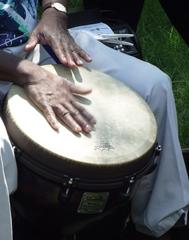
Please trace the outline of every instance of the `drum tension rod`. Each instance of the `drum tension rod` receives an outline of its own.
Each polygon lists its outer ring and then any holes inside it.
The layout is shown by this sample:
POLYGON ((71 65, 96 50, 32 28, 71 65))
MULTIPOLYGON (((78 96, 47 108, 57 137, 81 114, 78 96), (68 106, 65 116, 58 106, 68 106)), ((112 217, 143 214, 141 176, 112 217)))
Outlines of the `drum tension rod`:
POLYGON ((12 143, 12 147, 16 158, 17 159, 21 156, 22 152, 19 148, 12 143))
POLYGON ((129 196, 133 185, 136 179, 136 178, 137 177, 133 176, 131 177, 130 177, 128 182, 128 186, 125 193, 123 194, 126 198, 127 197, 129 196))
POLYGON ((62 186, 59 196, 59 200, 62 202, 66 202, 68 199, 69 198, 71 189, 74 183, 74 179, 67 176, 64 176, 62 184, 62 186))
POLYGON ((158 158, 162 150, 162 146, 158 144, 157 145, 154 152, 154 165, 158 164, 157 163, 158 158))
POLYGON ((162 146, 158 144, 157 145, 155 149, 156 153, 159 154, 160 154, 160 153, 162 150, 162 146))

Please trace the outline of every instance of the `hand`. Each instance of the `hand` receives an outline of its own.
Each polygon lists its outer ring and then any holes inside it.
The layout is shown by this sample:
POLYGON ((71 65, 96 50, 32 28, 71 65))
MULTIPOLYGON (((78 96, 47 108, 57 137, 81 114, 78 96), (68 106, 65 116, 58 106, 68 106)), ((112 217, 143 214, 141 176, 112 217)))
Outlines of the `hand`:
POLYGON ((25 48, 26 51, 30 51, 35 48, 38 43, 45 44, 49 45, 52 49, 60 61, 60 62, 69 67, 79 66, 83 65, 83 60, 89 62, 92 60, 88 54, 76 44, 74 40, 67 30, 67 17, 64 13, 60 13, 52 8, 48 8, 43 14, 41 19, 39 23, 32 33, 28 42, 25 48))
POLYGON ((58 118, 62 121, 69 127, 71 131, 78 133, 82 131, 88 133, 92 130, 93 126, 96 122, 93 116, 85 110, 85 108, 78 103, 74 97, 74 94, 87 94, 91 92, 91 89, 78 86, 59 76, 57 76, 45 70, 38 66, 36 66, 39 70, 32 71, 33 73, 29 75, 23 86, 26 93, 30 98, 38 107, 44 114, 47 120, 53 129, 58 130, 59 127, 57 119, 58 118))

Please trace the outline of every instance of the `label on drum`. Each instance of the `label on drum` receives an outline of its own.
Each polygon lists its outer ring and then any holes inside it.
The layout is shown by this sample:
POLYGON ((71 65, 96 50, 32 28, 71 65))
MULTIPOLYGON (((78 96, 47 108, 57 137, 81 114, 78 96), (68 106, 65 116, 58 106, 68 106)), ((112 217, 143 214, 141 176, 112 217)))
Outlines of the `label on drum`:
POLYGON ((109 192, 87 192, 83 193, 77 212, 79 213, 86 214, 95 214, 103 212, 103 211, 105 207, 109 196, 109 192))

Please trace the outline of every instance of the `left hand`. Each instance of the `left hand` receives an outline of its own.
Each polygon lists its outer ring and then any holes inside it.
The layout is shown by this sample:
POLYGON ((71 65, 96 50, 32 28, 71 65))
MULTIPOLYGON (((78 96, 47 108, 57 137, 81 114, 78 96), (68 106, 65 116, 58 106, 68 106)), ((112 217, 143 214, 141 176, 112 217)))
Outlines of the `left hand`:
POLYGON ((60 62, 69 67, 82 66, 84 61, 89 62, 93 59, 82 49, 77 45, 72 37, 69 33, 67 27, 67 15, 59 12, 52 8, 49 8, 44 12, 40 21, 34 30, 31 34, 29 39, 25 47, 25 51, 29 51, 33 50, 38 43, 45 44, 49 45, 52 49, 60 61, 60 62))
POLYGON ((29 61, 25 60, 19 63, 18 72, 15 76, 15 83, 19 85, 24 88, 25 92, 35 105, 41 110, 51 127, 57 131, 59 130, 59 126, 58 119, 65 123, 68 128, 75 133, 85 132, 86 133, 90 133, 93 129, 96 122, 95 118, 78 102, 75 96, 88 94, 93 90, 87 87, 76 85, 73 83, 60 76, 57 76, 52 73, 29 61))

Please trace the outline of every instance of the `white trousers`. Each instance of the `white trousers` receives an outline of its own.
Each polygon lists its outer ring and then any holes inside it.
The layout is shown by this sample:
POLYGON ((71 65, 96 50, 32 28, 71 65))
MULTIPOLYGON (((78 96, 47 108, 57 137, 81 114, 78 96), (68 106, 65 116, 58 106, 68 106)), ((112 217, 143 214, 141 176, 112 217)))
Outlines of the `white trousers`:
POLYGON ((12 240, 12 230, 11 213, 9 199, 9 193, 13 192, 16 188, 17 182, 17 175, 16 164, 14 156, 10 142, 5 128, 1 118, 0 119, 0 239, 5 240, 12 240))
MULTIPOLYGON (((132 217, 137 229, 141 232, 159 237, 171 228, 177 221, 183 213, 187 214, 189 203, 189 183, 178 137, 177 120, 174 100, 172 91, 171 82, 168 76, 156 67, 150 64, 125 54, 116 51, 100 43, 84 32, 72 34, 76 42, 91 55, 93 62, 85 64, 88 68, 92 68, 108 74, 124 82, 135 91, 139 93, 147 102, 151 108, 156 118, 158 126, 158 143, 162 145, 163 149, 158 162, 158 166, 155 172, 144 177, 138 181, 133 191, 132 198, 132 217)), ((0 188, 0 239, 7 240, 11 240, 10 209, 8 199, 8 194, 9 190, 7 185, 6 170, 4 166, 4 162, 9 151, 12 152, 9 141, 4 136, 6 132, 1 132, 1 142, 6 142, 9 147, 3 156, 1 152, 0 178, 4 187, 0 188), (4 231, 6 225, 6 233, 4 231), (1 217, 3 215, 7 217, 1 217)), ((38 64, 44 64, 55 63, 53 59, 49 56, 43 48, 38 45, 29 57, 30 60, 38 64)), ((15 163, 10 157, 9 164, 12 165, 10 172, 12 171, 11 184, 16 183, 16 170, 15 163)))

